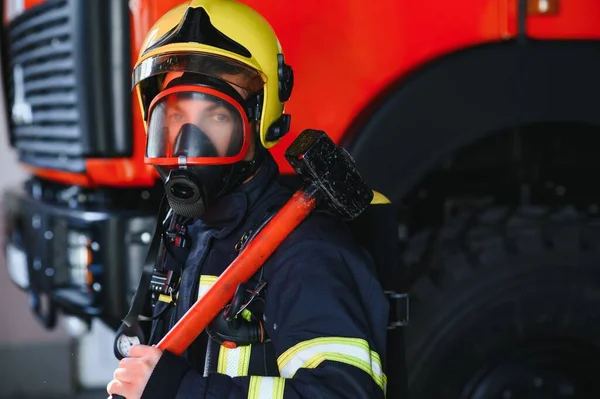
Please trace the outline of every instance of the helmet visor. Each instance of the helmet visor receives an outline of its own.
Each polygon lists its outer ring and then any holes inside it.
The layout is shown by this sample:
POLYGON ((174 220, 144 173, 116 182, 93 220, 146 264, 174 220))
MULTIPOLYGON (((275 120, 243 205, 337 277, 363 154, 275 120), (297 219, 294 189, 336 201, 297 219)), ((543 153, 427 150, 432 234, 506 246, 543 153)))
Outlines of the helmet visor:
POLYGON ((260 91, 266 81, 264 76, 258 71, 238 61, 212 54, 196 53, 173 53, 159 55, 146 59, 135 68, 132 75, 133 87, 139 86, 140 95, 144 108, 144 118, 150 104, 161 89, 162 81, 167 74, 171 72, 191 73, 205 75, 219 79, 239 88, 249 94, 254 94, 260 91))
POLYGON ((211 88, 189 85, 191 86, 178 86, 161 92, 152 103, 149 110, 148 133, 146 151, 146 162, 155 165, 214 165, 234 163, 243 160, 249 148, 249 126, 247 116, 239 103, 229 96, 211 88))

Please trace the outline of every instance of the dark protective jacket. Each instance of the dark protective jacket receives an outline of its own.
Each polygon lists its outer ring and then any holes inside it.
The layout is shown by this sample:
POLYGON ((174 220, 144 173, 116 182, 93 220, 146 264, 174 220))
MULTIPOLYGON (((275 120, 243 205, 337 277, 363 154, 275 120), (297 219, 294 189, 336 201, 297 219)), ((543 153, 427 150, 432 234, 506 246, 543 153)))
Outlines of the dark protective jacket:
MULTIPOLYGON (((143 399, 266 398, 296 399, 301 398, 384 398, 386 383, 384 369, 388 312, 388 302, 376 277, 370 256, 356 244, 344 223, 324 212, 316 212, 309 216, 280 246, 249 283, 266 280, 266 288, 251 313, 263 321, 267 342, 229 349, 214 342, 204 331, 181 357, 165 352, 158 363, 143 393, 143 399)), ((235 247, 244 233, 261 222, 267 213, 279 209, 292 194, 277 181, 277 164, 268 156, 254 178, 212 206, 203 221, 197 220, 187 229, 192 242, 183 270, 176 305, 158 301, 153 312, 161 315, 154 323, 151 344, 155 344, 211 285, 237 255, 235 247)))

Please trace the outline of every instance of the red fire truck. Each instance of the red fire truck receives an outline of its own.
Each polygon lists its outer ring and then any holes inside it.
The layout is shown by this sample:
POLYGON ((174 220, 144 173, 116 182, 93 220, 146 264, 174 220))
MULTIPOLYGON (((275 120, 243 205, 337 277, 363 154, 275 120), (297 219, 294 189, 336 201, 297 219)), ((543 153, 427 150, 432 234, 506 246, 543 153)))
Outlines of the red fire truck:
MULTIPOLYGON (((349 150, 370 186, 388 196, 397 206, 397 238, 404 278, 394 283, 401 294, 405 283, 411 299, 411 319, 406 329, 407 364, 412 397, 477 399, 535 397, 600 397, 595 370, 600 370, 600 255, 599 190, 595 178, 600 166, 595 140, 600 132, 600 3, 596 0, 382 0, 374 3, 343 0, 305 1, 245 0, 267 18, 279 35, 288 63, 294 67, 296 84, 285 112, 292 114, 291 134, 272 150, 283 172, 292 172, 281 155, 288 144, 304 128, 320 128, 349 150)), ((156 19, 181 0, 5 0, 3 9, 2 56, 10 142, 31 177, 24 185, 4 192, 4 212, 7 223, 6 261, 15 283, 30 294, 32 309, 46 327, 53 328, 58 311, 88 320, 97 317, 115 328, 127 309, 151 235, 161 187, 153 170, 143 164, 144 131, 130 88, 130 73, 142 40, 156 19)))

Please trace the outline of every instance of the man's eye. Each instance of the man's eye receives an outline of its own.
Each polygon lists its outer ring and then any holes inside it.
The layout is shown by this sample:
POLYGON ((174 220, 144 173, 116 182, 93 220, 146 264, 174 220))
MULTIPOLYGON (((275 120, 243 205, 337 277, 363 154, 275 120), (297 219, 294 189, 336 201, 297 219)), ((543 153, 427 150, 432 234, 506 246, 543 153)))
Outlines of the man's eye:
POLYGON ((178 114, 173 114, 169 115, 168 119, 173 122, 180 122, 184 120, 184 118, 183 114, 177 113, 178 114))
POLYGON ((216 114, 212 117, 217 121, 220 122, 224 122, 228 120, 229 120, 229 116, 225 114, 216 114))

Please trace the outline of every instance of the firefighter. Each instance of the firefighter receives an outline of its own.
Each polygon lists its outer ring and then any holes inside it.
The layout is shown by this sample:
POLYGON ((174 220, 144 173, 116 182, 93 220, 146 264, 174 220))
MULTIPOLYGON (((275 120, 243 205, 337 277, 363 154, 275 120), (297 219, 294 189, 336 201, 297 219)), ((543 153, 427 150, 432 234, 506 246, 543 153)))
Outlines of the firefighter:
POLYGON ((170 212, 163 225, 168 237, 161 263, 157 262, 153 283, 152 322, 146 341, 132 347, 129 356, 121 360, 106 391, 128 398, 384 398, 386 385, 383 361, 389 304, 373 271, 372 260, 353 240, 344 223, 325 212, 314 213, 289 235, 254 277, 239 287, 233 300, 180 357, 154 347, 196 300, 201 297, 266 221, 292 194, 278 182, 278 167, 268 151, 288 130, 290 118, 282 112, 293 87, 293 70, 286 64, 277 37, 266 20, 248 6, 231 0, 196 0, 177 7, 160 18, 148 34, 133 73, 133 83, 138 95, 147 133, 146 162, 156 167, 163 180, 170 212))

